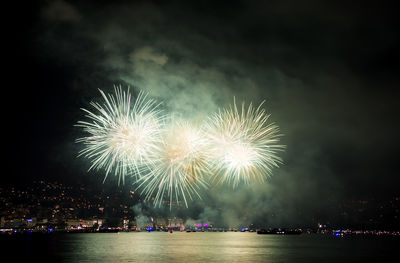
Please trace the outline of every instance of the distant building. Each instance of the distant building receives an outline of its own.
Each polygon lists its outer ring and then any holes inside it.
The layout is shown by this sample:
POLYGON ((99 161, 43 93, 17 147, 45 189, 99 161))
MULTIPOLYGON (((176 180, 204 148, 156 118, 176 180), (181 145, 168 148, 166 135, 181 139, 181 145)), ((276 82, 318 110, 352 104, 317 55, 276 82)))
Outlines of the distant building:
POLYGON ((80 226, 80 220, 76 219, 69 219, 65 221, 66 223, 66 228, 78 228, 76 227, 80 226))
POLYGON ((184 220, 182 218, 172 217, 174 218, 169 218, 168 221, 168 227, 171 228, 175 228, 179 229, 183 231, 185 228, 184 224, 184 220))
POLYGON ((167 223, 166 219, 161 217, 159 217, 155 219, 155 224, 157 228, 166 228, 168 224, 167 223))

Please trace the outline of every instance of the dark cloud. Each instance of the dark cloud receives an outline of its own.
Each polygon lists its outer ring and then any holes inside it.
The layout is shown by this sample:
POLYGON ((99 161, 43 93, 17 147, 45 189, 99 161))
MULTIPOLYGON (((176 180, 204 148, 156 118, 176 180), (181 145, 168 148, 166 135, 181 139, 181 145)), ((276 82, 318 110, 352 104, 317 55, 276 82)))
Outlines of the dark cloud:
POLYGON ((76 22, 80 21, 81 17, 80 13, 79 12, 74 6, 67 2, 62 0, 53 0, 55 1, 50 1, 42 8, 42 12, 41 13, 42 17, 52 22, 76 22))
POLYGON ((396 168, 399 125, 395 117, 398 113, 398 23, 394 9, 389 2, 342 1, 311 1, 303 2, 281 1, 232 1, 227 4, 204 1, 197 3, 174 1, 125 1, 115 2, 101 1, 57 1, 36 2, 19 26, 20 32, 12 61, 21 64, 9 75, 17 81, 13 85, 18 92, 7 91, 21 106, 16 116, 8 117, 12 130, 8 135, 14 143, 7 143, 11 154, 6 158, 13 178, 46 177, 53 179, 66 177, 80 179, 86 177, 87 163, 75 157, 80 147, 73 142, 81 133, 72 126, 81 116, 79 108, 86 107, 91 99, 99 98, 98 87, 110 92, 114 84, 130 85, 149 92, 152 96, 165 101, 165 106, 171 111, 187 117, 201 119, 211 112, 232 102, 233 98, 259 103, 266 99, 266 108, 285 135, 281 140, 288 146, 283 156, 284 164, 265 185, 231 191, 219 199, 211 190, 209 204, 198 207, 197 216, 246 219, 240 213, 246 206, 256 209, 247 213, 247 218, 255 219, 254 210, 271 217, 270 211, 286 206, 286 217, 293 218, 303 211, 322 209, 328 204, 345 197, 388 194, 395 194, 399 181, 396 168), (223 203, 228 211, 223 213, 217 207, 223 203))

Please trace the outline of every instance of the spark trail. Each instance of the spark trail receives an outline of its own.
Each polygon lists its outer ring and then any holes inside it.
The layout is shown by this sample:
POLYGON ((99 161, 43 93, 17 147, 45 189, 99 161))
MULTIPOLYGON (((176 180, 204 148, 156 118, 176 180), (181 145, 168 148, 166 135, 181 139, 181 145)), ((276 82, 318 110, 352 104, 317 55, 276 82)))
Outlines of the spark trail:
POLYGON ((250 103, 246 110, 244 102, 239 110, 234 100, 233 105, 226 109, 221 110, 212 116, 209 120, 206 126, 206 132, 213 145, 212 150, 212 157, 210 161, 212 175, 216 183, 228 183, 235 187, 241 182, 248 183, 254 180, 260 181, 264 181, 266 177, 271 175, 273 167, 277 167, 283 160, 276 154, 281 151, 286 147, 279 144, 280 136, 278 126, 273 123, 268 123, 269 116, 262 107, 263 102, 256 108, 250 103))
POLYGON ((89 135, 76 140, 84 145, 84 149, 80 151, 79 156, 83 156, 91 160, 92 164, 89 169, 105 169, 105 180, 108 174, 112 172, 119 177, 119 182, 124 180, 127 175, 134 175, 140 177, 143 170, 151 169, 154 161, 152 153, 158 149, 161 141, 160 133, 161 134, 163 118, 159 105, 153 99, 149 99, 146 94, 140 92, 134 102, 133 102, 129 91, 122 91, 121 87, 114 87, 115 94, 106 94, 100 90, 103 99, 103 103, 93 102, 90 103, 94 110, 81 109, 86 113, 87 121, 78 121, 76 126, 81 128, 89 135))
POLYGON ((262 108, 263 103, 256 107, 251 103, 246 107, 245 102, 238 108, 235 99, 232 105, 215 113, 201 126, 193 126, 188 121, 169 119, 163 114, 159 104, 140 91, 136 99, 132 99, 129 89, 125 92, 121 87, 114 87, 114 94, 106 94, 100 90, 102 102, 91 102, 92 110, 82 109, 86 114, 86 121, 78 121, 76 126, 82 128, 87 135, 76 140, 85 147, 78 153, 91 161, 90 170, 105 170, 105 180, 110 173, 114 173, 123 184, 126 176, 131 176, 135 179, 134 184, 146 201, 152 201, 156 207, 169 202, 170 209, 173 203, 183 202, 188 208, 188 201, 196 197, 201 198, 201 191, 213 184, 227 184, 235 188, 241 183, 261 182, 271 175, 274 167, 278 167, 283 161, 277 154, 286 148, 279 143, 281 135, 278 126, 269 122, 270 115, 262 108))
POLYGON ((141 188, 146 200, 154 199, 154 204, 160 206, 162 202, 168 200, 170 207, 173 202, 183 201, 186 207, 188 206, 187 201, 195 196, 201 198, 198 190, 208 187, 204 176, 208 174, 207 153, 207 141, 201 130, 193 127, 188 122, 180 121, 169 124, 171 125, 164 135, 162 144, 157 153, 154 168, 151 172, 139 179, 139 188, 141 188))

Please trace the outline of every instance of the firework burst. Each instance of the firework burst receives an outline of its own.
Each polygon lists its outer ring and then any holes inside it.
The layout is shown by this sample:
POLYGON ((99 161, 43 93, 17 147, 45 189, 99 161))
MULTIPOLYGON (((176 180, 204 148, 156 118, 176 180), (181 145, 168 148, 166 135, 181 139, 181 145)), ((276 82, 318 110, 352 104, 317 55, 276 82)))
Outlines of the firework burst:
POLYGON ((238 108, 235 102, 229 108, 223 109, 212 115, 202 127, 194 127, 185 121, 169 119, 169 125, 165 125, 166 119, 157 103, 141 91, 134 101, 128 89, 125 93, 121 87, 115 87, 115 94, 106 94, 100 90, 103 101, 90 103, 94 110, 81 109, 86 113, 87 120, 78 122, 76 126, 82 128, 88 135, 76 140, 85 147, 78 153, 92 161, 89 170, 105 169, 105 180, 110 173, 114 173, 124 183, 125 177, 129 175, 136 176, 135 184, 146 201, 153 201, 155 206, 160 206, 166 201, 171 207, 174 202, 179 203, 183 201, 188 208, 188 200, 200 196, 200 190, 208 188, 209 183, 226 183, 235 187, 242 182, 247 183, 264 180, 271 175, 272 169, 283 162, 277 154, 286 147, 279 144, 280 136, 278 126, 268 122, 269 116, 262 107, 263 103, 255 108, 251 103, 246 107, 244 103, 238 108))
POLYGON ((160 206, 164 200, 169 201, 170 207, 173 202, 182 200, 188 206, 187 201, 195 196, 200 197, 199 189, 207 187, 206 182, 203 175, 207 174, 207 142, 204 135, 201 133, 201 129, 197 129, 193 127, 188 123, 183 121, 179 121, 169 125, 171 126, 166 132, 161 146, 158 152, 153 170, 143 177, 139 178, 138 187, 141 188, 146 200, 154 200, 154 204, 160 206))
POLYGON ((272 123, 268 123, 269 116, 262 107, 263 102, 256 108, 251 104, 246 108, 244 102, 239 110, 234 100, 233 105, 226 109, 220 111, 210 118, 205 130, 213 145, 213 153, 210 161, 211 165, 212 175, 218 183, 230 183, 235 187, 241 182, 249 183, 254 180, 264 181, 266 177, 270 176, 273 167, 277 167, 282 161, 276 152, 284 150, 285 146, 278 144, 280 136, 278 126, 272 123))
POLYGON ((91 160, 92 164, 88 170, 105 168, 105 180, 108 174, 112 172, 124 182, 125 177, 129 174, 140 176, 143 169, 148 169, 153 163, 152 152, 156 151, 159 147, 160 142, 161 126, 163 119, 159 105, 153 100, 147 98, 147 94, 140 92, 132 104, 130 91, 124 92, 121 87, 115 87, 115 95, 111 94, 106 95, 103 91, 99 90, 104 100, 102 104, 95 102, 90 103, 95 111, 93 112, 86 109, 82 109, 86 114, 87 121, 78 121, 77 126, 83 128, 84 131, 90 135, 77 139, 77 143, 83 143, 84 149, 80 151, 79 156, 83 156, 91 160))

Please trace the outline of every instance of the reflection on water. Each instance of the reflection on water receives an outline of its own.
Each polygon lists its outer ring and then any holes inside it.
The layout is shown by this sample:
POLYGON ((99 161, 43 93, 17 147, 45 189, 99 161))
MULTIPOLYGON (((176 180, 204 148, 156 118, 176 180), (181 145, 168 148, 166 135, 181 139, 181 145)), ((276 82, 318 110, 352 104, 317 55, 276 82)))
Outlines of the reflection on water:
MULTIPOLYGON (((247 232, 229 232, 223 233, 201 232, 197 233, 175 232, 171 234, 166 232, 137 232, 123 233, 94 233, 72 234, 58 234, 40 237, 36 236, 6 242, 2 236, 2 250, 8 246, 13 246, 14 251, 17 245, 19 253, 23 253, 31 259, 51 259, 57 262, 190 262, 371 262, 395 260, 395 250, 399 244, 399 238, 339 238, 305 234, 298 236, 260 235, 247 232)), ((6 250, 11 254, 11 250, 6 250)))

